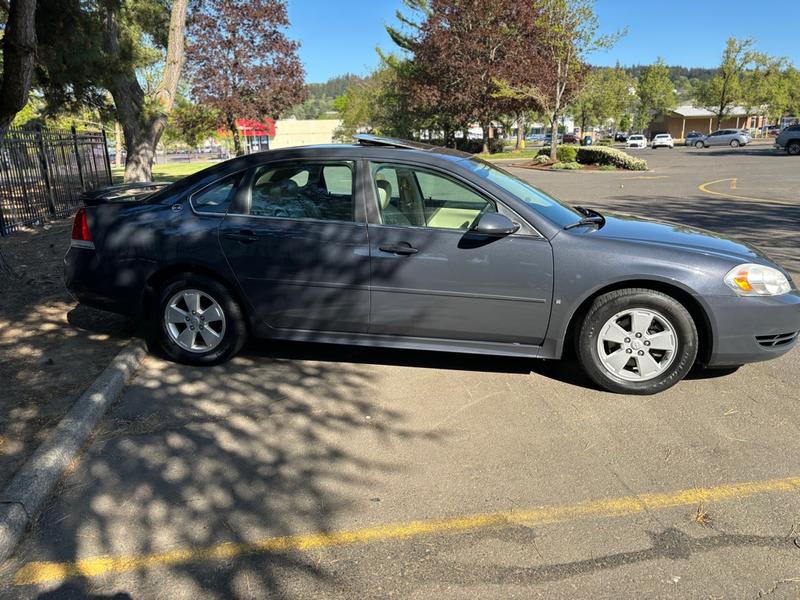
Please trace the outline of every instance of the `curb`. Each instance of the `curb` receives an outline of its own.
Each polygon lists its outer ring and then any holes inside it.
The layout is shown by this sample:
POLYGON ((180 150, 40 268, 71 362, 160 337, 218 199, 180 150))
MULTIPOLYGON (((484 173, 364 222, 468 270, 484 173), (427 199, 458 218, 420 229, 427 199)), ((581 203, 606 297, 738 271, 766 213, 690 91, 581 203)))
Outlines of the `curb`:
POLYGON ((117 355, 73 405, 49 436, 20 469, 0 495, 0 562, 8 558, 49 495, 111 404, 118 398, 127 382, 137 369, 146 352, 144 343, 140 340, 131 340, 117 355))

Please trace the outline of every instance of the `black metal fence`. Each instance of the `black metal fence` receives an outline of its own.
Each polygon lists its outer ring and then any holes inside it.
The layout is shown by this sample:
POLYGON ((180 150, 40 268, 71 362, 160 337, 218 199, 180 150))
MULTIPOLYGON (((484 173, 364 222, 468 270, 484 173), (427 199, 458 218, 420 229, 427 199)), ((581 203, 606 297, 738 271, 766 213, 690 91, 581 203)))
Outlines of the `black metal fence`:
POLYGON ((112 179, 105 132, 78 132, 74 127, 70 130, 58 130, 41 128, 29 129, 11 128, 0 141, 0 235, 8 235, 22 226, 40 223, 47 219, 67 217, 78 207, 82 192, 111 185, 112 179))

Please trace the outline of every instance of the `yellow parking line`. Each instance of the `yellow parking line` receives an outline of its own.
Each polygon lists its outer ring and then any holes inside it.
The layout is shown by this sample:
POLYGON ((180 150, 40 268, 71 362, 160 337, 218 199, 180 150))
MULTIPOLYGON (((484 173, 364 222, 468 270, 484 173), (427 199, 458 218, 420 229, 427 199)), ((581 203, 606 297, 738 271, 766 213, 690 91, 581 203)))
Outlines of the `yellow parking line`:
POLYGON ((114 557, 104 556, 82 559, 72 562, 29 562, 16 572, 14 582, 18 585, 31 585, 73 577, 94 577, 152 567, 232 558, 245 555, 265 553, 280 553, 409 538, 427 535, 462 532, 487 528, 499 528, 515 524, 540 525, 590 517, 618 517, 647 511, 741 498, 771 492, 794 492, 800 490, 800 477, 748 482, 659 493, 647 493, 616 498, 587 501, 573 504, 535 507, 527 510, 481 514, 446 519, 426 520, 334 532, 272 537, 248 543, 223 543, 199 549, 179 549, 157 553, 114 557))
POLYGON ((699 190, 707 194, 729 198, 734 198, 772 204, 794 206, 800 206, 798 203, 788 201, 762 198, 738 195, 727 193, 714 191, 706 188, 712 185, 726 181, 731 181, 730 188, 732 189, 736 189, 737 178, 724 178, 703 183, 698 186, 699 190))

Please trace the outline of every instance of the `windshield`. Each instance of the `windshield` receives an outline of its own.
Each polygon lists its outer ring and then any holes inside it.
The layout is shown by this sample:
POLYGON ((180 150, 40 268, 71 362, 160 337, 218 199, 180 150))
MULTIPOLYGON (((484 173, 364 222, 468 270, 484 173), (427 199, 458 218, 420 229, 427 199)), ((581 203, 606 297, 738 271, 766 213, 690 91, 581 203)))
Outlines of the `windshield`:
POLYGON ((520 200, 537 212, 561 227, 572 223, 583 216, 579 212, 563 204, 551 196, 534 187, 512 174, 482 160, 474 158, 462 161, 464 165, 475 174, 493 183, 520 200))

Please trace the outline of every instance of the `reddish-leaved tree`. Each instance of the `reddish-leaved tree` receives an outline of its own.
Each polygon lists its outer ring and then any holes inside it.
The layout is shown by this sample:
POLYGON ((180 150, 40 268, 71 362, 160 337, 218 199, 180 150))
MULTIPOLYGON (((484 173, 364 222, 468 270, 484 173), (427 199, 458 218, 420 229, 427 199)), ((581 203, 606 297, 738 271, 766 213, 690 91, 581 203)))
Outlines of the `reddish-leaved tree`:
POLYGON ((276 118, 284 110, 305 100, 304 71, 297 55, 298 43, 287 38, 283 31, 289 23, 285 2, 281 0, 216 0, 201 2, 189 17, 187 58, 192 80, 192 91, 198 102, 207 104, 217 109, 224 124, 231 132, 236 155, 243 153, 235 119, 251 119, 276 118))

